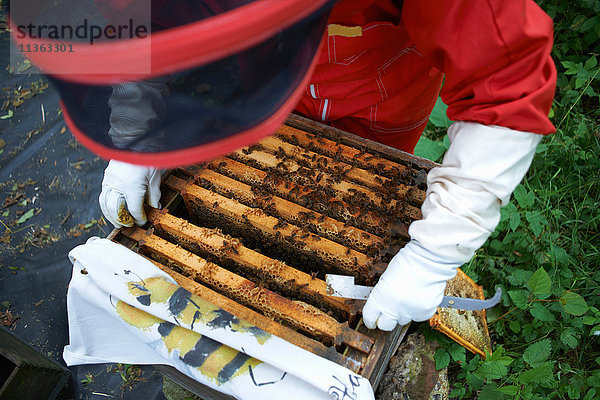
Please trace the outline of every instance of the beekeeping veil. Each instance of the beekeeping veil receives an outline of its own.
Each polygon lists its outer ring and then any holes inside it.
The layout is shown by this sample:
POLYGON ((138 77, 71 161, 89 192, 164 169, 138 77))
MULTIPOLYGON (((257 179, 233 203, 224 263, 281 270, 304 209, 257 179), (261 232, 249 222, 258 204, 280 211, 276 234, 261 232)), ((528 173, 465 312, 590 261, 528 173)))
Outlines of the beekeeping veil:
POLYGON ((105 158, 116 159, 132 163, 168 167, 204 161, 253 143, 273 132, 293 109, 300 96, 314 64, 329 8, 333 2, 325 0, 67 0, 13 0, 10 9, 12 36, 18 49, 46 74, 59 90, 65 120, 77 139, 89 149, 105 158))

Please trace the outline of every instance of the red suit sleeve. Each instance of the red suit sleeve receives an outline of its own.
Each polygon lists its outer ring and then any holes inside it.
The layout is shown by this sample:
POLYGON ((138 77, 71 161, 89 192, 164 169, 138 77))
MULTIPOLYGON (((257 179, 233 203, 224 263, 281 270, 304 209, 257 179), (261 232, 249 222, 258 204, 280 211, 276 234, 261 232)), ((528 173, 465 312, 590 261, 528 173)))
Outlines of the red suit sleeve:
POLYGON ((488 125, 497 125, 517 130, 543 134, 553 133, 555 129, 548 117, 554 94, 556 82, 556 69, 550 56, 553 36, 552 20, 531 0, 404 0, 402 16, 403 22, 422 55, 445 74, 445 82, 441 93, 442 99, 448 106, 448 115, 452 120, 477 122, 488 125))

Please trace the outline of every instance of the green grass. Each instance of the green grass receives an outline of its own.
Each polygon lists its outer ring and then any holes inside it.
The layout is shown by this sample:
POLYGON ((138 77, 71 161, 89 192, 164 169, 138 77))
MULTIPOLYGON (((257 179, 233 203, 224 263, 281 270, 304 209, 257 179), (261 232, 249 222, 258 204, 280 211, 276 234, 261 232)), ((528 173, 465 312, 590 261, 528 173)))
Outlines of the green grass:
MULTIPOLYGON (((484 361, 478 356, 466 355, 463 348, 440 335, 429 333, 444 345, 436 354, 436 363, 439 368, 450 365, 453 398, 506 399, 600 399, 600 252, 600 124, 591 120, 580 110, 573 114, 572 109, 562 128, 542 141, 526 178, 516 189, 510 204, 502 209, 502 220, 495 232, 463 270, 491 294, 498 285, 503 289, 502 304, 488 311, 488 321, 494 342, 493 355, 484 361)), ((429 133, 429 141, 439 147, 445 147, 434 126, 429 133)))
MULTIPOLYGON (((550 117, 559 130, 542 141, 528 174, 516 190, 509 205, 502 209, 502 219, 496 231, 463 270, 487 290, 488 297, 498 285, 503 289, 502 304, 488 311, 488 322, 493 341, 493 354, 485 360, 467 353, 458 345, 433 331, 426 332, 444 345, 436 354, 436 367, 449 366, 452 398, 465 399, 600 399, 600 95, 600 70, 594 50, 600 47, 600 0, 556 0, 539 2, 554 19, 556 36, 553 54, 559 72, 556 97, 550 117)), ((448 144, 445 133, 448 122, 444 117, 444 105, 438 103, 423 140, 417 148, 417 154, 439 161, 448 144)))
POLYGON ((453 394, 458 398, 473 397, 496 399, 514 397, 528 399, 595 399, 600 397, 600 335, 600 299, 600 272, 597 268, 600 264, 600 148, 599 127, 581 116, 563 129, 544 141, 523 184, 518 187, 510 205, 503 209, 501 223, 487 243, 463 269, 486 288, 502 287, 504 292, 502 305, 488 312, 488 323, 496 341, 494 356, 484 362, 478 360, 459 365, 453 394))

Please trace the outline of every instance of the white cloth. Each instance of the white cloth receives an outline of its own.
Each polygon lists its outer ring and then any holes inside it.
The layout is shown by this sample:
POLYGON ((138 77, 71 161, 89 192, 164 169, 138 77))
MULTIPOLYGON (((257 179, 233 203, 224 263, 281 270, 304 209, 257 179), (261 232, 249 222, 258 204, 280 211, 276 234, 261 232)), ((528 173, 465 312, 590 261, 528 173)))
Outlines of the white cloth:
POLYGON ((173 279, 142 257, 120 245, 105 239, 92 238, 84 245, 78 246, 68 254, 74 267, 67 298, 70 343, 65 347, 63 355, 67 365, 117 362, 135 364, 169 364, 199 382, 239 399, 332 399, 375 399, 369 381, 345 368, 284 341, 244 322, 177 286, 173 279))
POLYGON ((427 195, 422 207, 423 219, 412 223, 409 229, 411 240, 392 260, 371 293, 363 309, 363 319, 367 327, 391 330, 398 324, 405 324, 411 321, 423 321, 433 316, 443 296, 447 280, 455 276, 457 267, 468 261, 494 230, 500 220, 500 207, 507 204, 512 193, 529 168, 537 146, 542 136, 532 133, 516 131, 506 128, 467 122, 456 122, 448 130, 451 145, 443 160, 442 166, 429 171, 427 195))
POLYGON ((160 186, 162 171, 154 167, 139 166, 115 160, 111 160, 105 170, 99 202, 103 215, 116 227, 131 226, 135 223, 140 226, 144 225, 147 221, 143 206, 145 199, 151 207, 158 208, 161 195, 160 186))

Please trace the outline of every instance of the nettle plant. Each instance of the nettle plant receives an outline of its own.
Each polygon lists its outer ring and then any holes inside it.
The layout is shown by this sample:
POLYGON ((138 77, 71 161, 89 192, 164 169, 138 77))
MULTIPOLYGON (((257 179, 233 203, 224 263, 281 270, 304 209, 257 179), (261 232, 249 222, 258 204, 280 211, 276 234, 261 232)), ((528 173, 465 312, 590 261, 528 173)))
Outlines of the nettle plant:
MULTIPOLYGON (((550 117, 558 130, 539 145, 531 168, 523 183, 516 188, 510 204, 503 208, 500 224, 483 247, 462 269, 485 289, 489 297, 499 285, 503 290, 502 304, 488 311, 488 322, 493 342, 493 353, 484 359, 466 352, 462 347, 441 335, 423 328, 424 333, 435 338, 441 345, 435 356, 437 369, 449 366, 452 399, 579 399, 590 400, 600 398, 600 126, 600 54, 600 0, 550 0, 537 2, 555 21, 555 42, 552 54, 558 70, 557 91, 550 117)), ((445 117, 445 105, 440 100, 434 110, 423 141, 417 146, 416 154, 440 161, 449 144, 445 132, 451 122, 445 117)))
POLYGON ((511 203, 503 208, 500 224, 485 245, 463 269, 491 295, 498 285, 503 289, 502 304, 488 311, 488 322, 494 343, 493 353, 484 360, 466 353, 460 346, 439 335, 434 336, 442 345, 435 355, 437 369, 450 365, 451 398, 506 399, 600 399, 600 281, 600 188, 600 141, 599 126, 581 116, 539 145, 535 160, 525 181, 515 190, 511 203))
MULTIPOLYGON (((550 117, 558 130, 538 146, 536 157, 523 183, 516 188, 510 204, 503 208, 500 224, 483 247, 463 269, 468 275, 485 288, 489 297, 499 285, 503 290, 502 304, 488 311, 488 322, 493 341, 493 353, 484 359, 466 353, 463 348, 439 334, 423 329, 424 333, 435 338, 441 345, 435 356, 437 368, 449 367, 449 376, 452 384, 451 397, 462 399, 600 399, 600 123, 600 0, 545 0, 537 2, 554 20, 555 42, 552 54, 558 71, 557 90, 550 117)), ((446 131, 451 122, 445 115, 446 107, 440 99, 431 116, 425 135, 415 149, 415 154, 440 162, 449 144, 446 131)))
POLYGON ((539 5, 552 17, 554 22, 555 38, 553 53, 558 69, 557 93, 555 106, 567 109, 575 107, 576 110, 585 110, 591 112, 595 118, 600 117, 600 108, 598 104, 600 100, 600 69, 597 58, 600 45, 600 0, 538 0, 539 5))

